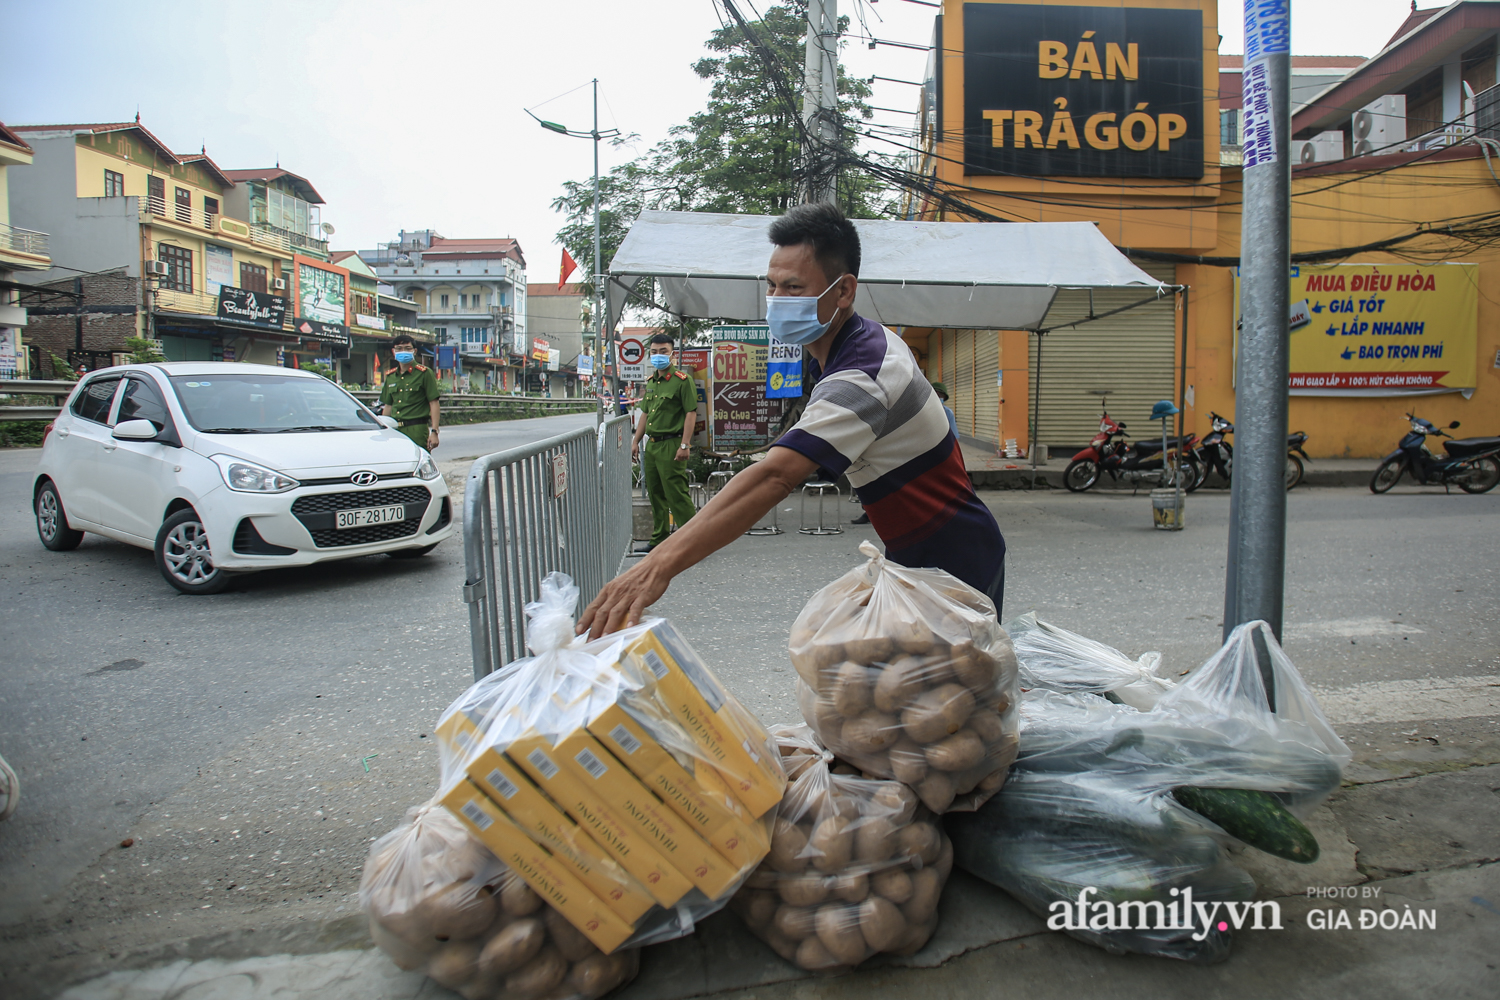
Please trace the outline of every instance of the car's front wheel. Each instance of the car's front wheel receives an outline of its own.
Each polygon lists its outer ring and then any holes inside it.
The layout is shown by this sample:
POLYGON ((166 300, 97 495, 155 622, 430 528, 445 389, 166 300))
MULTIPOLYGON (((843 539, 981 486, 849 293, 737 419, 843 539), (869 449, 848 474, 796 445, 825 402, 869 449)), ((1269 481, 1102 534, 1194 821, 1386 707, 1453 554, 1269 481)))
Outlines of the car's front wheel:
POLYGON ((228 583, 228 574, 214 564, 209 546, 207 531, 196 511, 189 508, 174 513, 166 519, 158 533, 154 547, 157 566, 165 580, 182 593, 193 595, 206 595, 220 592, 228 583))
POLYGON ((67 551, 77 548, 85 534, 69 527, 64 507, 54 484, 49 480, 43 484, 36 497, 34 509, 39 537, 45 547, 53 551, 67 551))

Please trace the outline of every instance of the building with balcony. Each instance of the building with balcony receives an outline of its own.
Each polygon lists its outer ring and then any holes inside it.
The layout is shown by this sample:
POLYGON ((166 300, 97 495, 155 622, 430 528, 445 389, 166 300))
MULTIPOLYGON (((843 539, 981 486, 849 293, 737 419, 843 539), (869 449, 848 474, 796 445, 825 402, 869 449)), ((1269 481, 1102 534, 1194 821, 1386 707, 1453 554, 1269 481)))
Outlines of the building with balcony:
POLYGON ((466 378, 471 388, 509 389, 516 386, 530 348, 527 332, 525 262, 519 243, 513 239, 449 239, 431 230, 401 232, 397 240, 359 254, 398 298, 416 303, 418 326, 430 332, 438 344, 456 347, 455 370, 460 386, 466 378))
POLYGON ((532 283, 527 286, 526 311, 527 331, 531 339, 548 341, 550 349, 558 352, 558 369, 545 374, 549 394, 553 396, 576 396, 581 394, 578 372, 578 358, 584 351, 585 339, 588 332, 588 323, 582 286, 578 283, 532 283))
POLYGON ((24 340, 29 315, 21 297, 28 289, 14 280, 19 271, 21 275, 50 270, 48 233, 12 226, 10 215, 9 174, 11 167, 32 165, 34 151, 21 137, 0 123, 0 378, 26 377, 32 368, 24 340))
POLYGON ((306 180, 281 170, 225 171, 205 153, 176 154, 138 121, 118 123, 15 126, 34 150, 36 169, 16 184, 17 224, 51 233, 53 267, 38 280, 56 286, 77 276, 108 275, 106 301, 91 303, 84 287, 81 310, 106 309, 109 322, 79 323, 61 316, 47 325, 44 358, 65 353, 76 367, 98 367, 123 349, 126 336, 155 338, 172 360, 240 360, 277 364, 308 342, 348 346, 348 272, 330 264, 318 213, 322 200, 306 180), (312 335, 297 329, 293 320, 304 320, 312 335))

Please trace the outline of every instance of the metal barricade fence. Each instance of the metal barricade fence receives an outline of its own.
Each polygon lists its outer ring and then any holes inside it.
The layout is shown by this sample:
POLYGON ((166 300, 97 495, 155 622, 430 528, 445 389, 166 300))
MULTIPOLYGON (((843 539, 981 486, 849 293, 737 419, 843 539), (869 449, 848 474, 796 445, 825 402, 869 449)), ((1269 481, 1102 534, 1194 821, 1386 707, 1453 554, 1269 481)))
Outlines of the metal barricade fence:
POLYGON ((523 654, 525 649, 525 604, 539 598, 541 579, 554 570, 568 574, 578 586, 584 607, 619 570, 632 539, 629 417, 616 417, 595 428, 584 428, 535 443, 479 458, 470 469, 464 502, 464 541, 467 574, 462 596, 469 605, 474 674, 477 680, 523 654))

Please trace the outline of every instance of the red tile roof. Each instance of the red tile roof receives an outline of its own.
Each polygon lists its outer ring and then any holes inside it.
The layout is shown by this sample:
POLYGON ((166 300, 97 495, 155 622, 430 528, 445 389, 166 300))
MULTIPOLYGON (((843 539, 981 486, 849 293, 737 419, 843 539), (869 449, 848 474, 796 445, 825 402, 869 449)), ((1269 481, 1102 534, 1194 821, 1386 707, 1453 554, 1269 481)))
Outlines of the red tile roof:
POLYGON ((458 239, 434 237, 429 248, 420 252, 424 261, 449 261, 476 260, 499 257, 509 257, 526 267, 524 256, 517 240, 510 238, 486 238, 458 239))
POLYGON ((13 146, 29 151, 33 151, 31 147, 26 142, 4 125, 4 123, 0 121, 0 141, 13 146))
POLYGON ((182 162, 178 155, 174 153, 139 122, 111 123, 33 125, 11 126, 14 132, 46 132, 50 131, 87 132, 98 134, 120 131, 136 131, 167 161, 173 163, 182 162))
POLYGON ((280 179, 290 179, 294 186, 300 189, 299 194, 311 204, 326 204, 311 183, 301 176, 277 167, 232 170, 226 171, 227 176, 236 182, 247 181, 268 181, 280 179))
POLYGON ((1439 7, 1420 10, 1415 9, 1415 3, 1413 3, 1413 9, 1405 20, 1383 47, 1388 47, 1394 43, 1403 36, 1419 27, 1434 15, 1439 13, 1445 8, 1439 7))
POLYGON ((189 154, 180 156, 181 161, 185 164, 190 163, 198 163, 202 165, 214 175, 227 187, 235 187, 235 182, 205 153, 189 154))

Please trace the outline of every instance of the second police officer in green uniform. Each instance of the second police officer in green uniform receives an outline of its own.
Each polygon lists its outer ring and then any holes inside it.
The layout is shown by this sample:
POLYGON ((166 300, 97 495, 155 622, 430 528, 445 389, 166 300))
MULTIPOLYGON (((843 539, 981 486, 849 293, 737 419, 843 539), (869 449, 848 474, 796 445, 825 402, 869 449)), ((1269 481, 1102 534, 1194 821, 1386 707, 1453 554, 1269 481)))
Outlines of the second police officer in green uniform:
POLYGON ((415 342, 405 335, 396 337, 392 344, 393 356, 396 367, 387 373, 384 379, 379 400, 383 407, 382 413, 397 420, 399 430, 420 447, 424 447, 431 453, 439 444, 440 397, 442 392, 435 374, 431 369, 415 363, 415 342))
POLYGON ((687 483, 687 463, 696 418, 697 390, 694 378, 671 363, 673 339, 664 332, 651 337, 649 359, 655 370, 648 379, 641 402, 644 418, 636 426, 632 448, 632 460, 639 460, 641 437, 649 436, 644 458, 644 481, 653 516, 652 536, 647 551, 664 541, 670 532, 669 515, 680 528, 694 515, 695 508, 690 498, 687 483))

